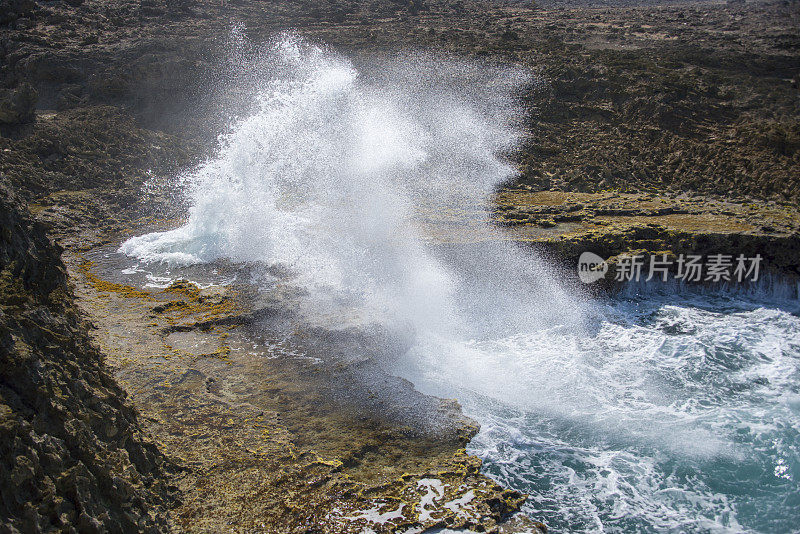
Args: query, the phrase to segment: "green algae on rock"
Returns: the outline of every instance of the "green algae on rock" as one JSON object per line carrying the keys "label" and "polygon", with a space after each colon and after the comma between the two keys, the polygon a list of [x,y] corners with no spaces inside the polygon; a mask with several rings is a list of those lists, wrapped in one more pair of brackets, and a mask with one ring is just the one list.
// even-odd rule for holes
{"label": "green algae on rock", "polygon": [[[291,304],[260,300],[248,286],[202,288],[180,279],[163,289],[138,290],[103,280],[103,271],[77,256],[69,255],[83,309],[97,326],[94,336],[158,443],[182,469],[174,481],[181,491],[181,502],[173,511],[178,527],[188,530],[219,531],[235,524],[235,530],[253,532],[306,532],[309,527],[325,532],[399,532],[436,527],[472,528],[488,532],[534,531],[544,527],[528,520],[505,524],[525,499],[520,493],[502,488],[480,473],[481,460],[465,454],[464,447],[479,428],[462,414],[458,403],[421,395],[409,382],[388,375],[368,359],[325,361],[316,357],[313,328],[287,335],[280,327]],[[336,353],[335,343],[324,350]]]}

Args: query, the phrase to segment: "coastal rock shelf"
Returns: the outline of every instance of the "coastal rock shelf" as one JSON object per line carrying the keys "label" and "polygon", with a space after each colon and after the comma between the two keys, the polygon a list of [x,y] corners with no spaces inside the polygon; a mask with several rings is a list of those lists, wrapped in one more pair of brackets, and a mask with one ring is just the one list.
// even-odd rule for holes
{"label": "coastal rock shelf", "polygon": [[[0,0],[0,532],[116,532],[413,533],[448,528],[507,534],[547,532],[542,519],[558,530],[661,531],[712,528],[774,532],[797,523],[797,484],[796,422],[797,298],[800,276],[800,1],[717,2],[450,0]],[[721,286],[686,287],[687,299],[617,301],[616,316],[595,316],[595,296],[618,298],[620,284],[579,285],[575,264],[587,250],[608,261],[612,273],[622,255],[760,255],[764,273],[793,296],[780,302],[770,294],[734,309],[693,304],[694,294]],[[338,252],[355,284],[313,300],[316,270]],[[370,284],[382,286],[376,300],[415,319],[381,323],[347,297]],[[688,449],[735,429],[730,465],[662,448]],[[153,256],[118,253],[120,244],[177,229]],[[273,115],[245,126],[242,144],[222,154],[226,136],[271,106]],[[417,376],[400,368],[430,339]],[[446,316],[417,346],[405,337],[406,330],[423,330]],[[278,259],[269,256],[271,240],[298,245]],[[687,418],[691,432],[675,433],[664,415]],[[177,267],[164,258],[177,250],[197,263]],[[209,200],[205,217],[191,225],[197,198]],[[441,398],[427,393],[429,377],[444,379]],[[708,408],[710,427],[694,427],[698,408]],[[655,425],[664,432],[641,443],[635,438]],[[200,258],[233,234],[238,242]],[[217,178],[192,191],[202,173]],[[232,202],[214,202],[240,185]],[[311,256],[302,274],[287,272]],[[435,343],[451,331],[456,344]],[[605,419],[606,435],[591,420]],[[312,282],[292,285],[304,273]]]}
{"label": "coastal rock shelf", "polygon": [[[235,522],[241,529],[275,532],[304,532],[310,523],[328,532],[362,532],[366,527],[386,532],[417,532],[436,526],[492,531],[525,500],[520,493],[504,489],[479,473],[481,461],[464,453],[464,447],[477,430],[475,423],[461,415],[459,404],[422,395],[409,382],[386,375],[365,353],[366,341],[348,332],[322,331],[314,326],[302,331],[291,318],[287,296],[259,297],[251,288],[234,286],[202,288],[180,280],[162,289],[143,289],[104,279],[101,266],[78,256],[71,256],[70,264],[82,308],[94,325],[93,335],[142,418],[143,424],[180,470],[175,479],[182,501],[172,512],[173,521],[181,528],[215,531]],[[536,524],[519,520],[502,532],[536,528]],[[434,490],[425,485],[435,479]]]}
{"label": "coastal rock shelf", "polygon": [[758,254],[763,258],[762,270],[794,282],[800,277],[800,214],[794,204],[730,199],[693,194],[669,195],[612,192],[590,193],[555,191],[535,191],[523,189],[504,191],[497,195],[495,222],[508,227],[515,238],[553,252],[565,262],[575,265],[582,251],[591,251],[606,259],[625,254],[689,255],[738,254],[753,257]]}
{"label": "coastal rock shelf", "polygon": [[421,207],[417,222],[425,238],[443,246],[465,245],[497,240],[506,240],[535,248],[568,269],[567,276],[574,276],[579,256],[588,250],[614,263],[620,255],[685,255],[742,254],[748,257],[762,256],[761,270],[789,282],[797,281],[800,275],[800,214],[794,204],[720,198],[697,194],[665,195],[647,193],[544,191],[523,186],[499,190],[491,202],[492,210],[487,213],[480,208],[451,210]]}

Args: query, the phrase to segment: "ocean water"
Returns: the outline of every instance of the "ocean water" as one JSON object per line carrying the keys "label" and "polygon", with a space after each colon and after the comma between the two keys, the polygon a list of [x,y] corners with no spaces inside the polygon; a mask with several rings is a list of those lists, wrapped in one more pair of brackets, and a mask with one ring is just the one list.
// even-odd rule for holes
{"label": "ocean water", "polygon": [[560,532],[796,532],[800,525],[800,321],[798,301],[722,293],[671,290],[619,297],[598,303],[587,332],[556,328],[466,342],[467,349],[480,351],[481,368],[467,371],[481,377],[493,370],[493,379],[482,381],[433,363],[413,374],[416,382],[426,391],[457,397],[483,428],[467,449],[484,460],[484,471],[503,484],[531,494],[523,510]]}
{"label": "ocean water", "polygon": [[[485,473],[531,496],[524,510],[559,531],[618,532],[789,532],[800,526],[800,382],[800,324],[796,296],[662,287],[625,293],[609,300],[593,300],[565,281],[562,272],[488,223],[493,191],[516,173],[507,160],[523,138],[519,126],[524,112],[513,95],[533,80],[521,70],[416,54],[353,61],[288,34],[260,47],[241,41],[243,69],[260,81],[254,85],[255,112],[233,124],[214,157],[175,180],[158,178],[157,188],[171,188],[185,201],[189,220],[179,228],[132,237],[119,250],[136,261],[130,274],[164,285],[170,274],[219,265],[264,265],[261,275],[248,278],[268,291],[278,283],[299,288],[299,307],[308,320],[334,328],[380,326],[404,350],[386,366],[427,392],[458,399],[483,428],[469,448],[485,460]],[[471,224],[448,229],[462,234],[462,245],[443,245],[421,221],[423,213],[471,213]]]}

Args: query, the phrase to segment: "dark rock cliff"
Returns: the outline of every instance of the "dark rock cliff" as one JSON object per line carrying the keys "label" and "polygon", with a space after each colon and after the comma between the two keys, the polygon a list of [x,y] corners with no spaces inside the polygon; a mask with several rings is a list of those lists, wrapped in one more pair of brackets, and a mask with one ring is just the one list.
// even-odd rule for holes
{"label": "dark rock cliff", "polygon": [[156,532],[170,529],[164,512],[169,496],[163,480],[164,457],[143,437],[133,409],[125,402],[125,395],[104,366],[100,352],[89,340],[86,324],[77,311],[58,248],[49,242],[41,225],[31,220],[24,205],[0,180],[0,532]]}

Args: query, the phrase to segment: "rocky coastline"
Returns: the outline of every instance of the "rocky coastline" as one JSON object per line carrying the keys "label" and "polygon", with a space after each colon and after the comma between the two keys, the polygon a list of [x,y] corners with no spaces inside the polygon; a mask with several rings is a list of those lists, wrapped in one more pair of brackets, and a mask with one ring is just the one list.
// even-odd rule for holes
{"label": "rocky coastline", "polygon": [[[572,266],[586,249],[610,260],[625,254],[762,254],[768,271],[794,282],[800,274],[800,77],[800,2],[663,4],[623,8],[578,3],[550,4],[457,1],[293,2],[146,0],[0,1],[0,215],[2,222],[0,297],[2,449],[0,468],[0,531],[157,532],[171,531],[312,532],[415,532],[442,527],[506,533],[545,530],[535,519],[512,516],[526,497],[481,475],[480,461],[463,450],[477,429],[455,402],[429,397],[382,371],[368,341],[349,331],[283,332],[294,296],[263,298],[246,285],[206,289],[182,281],[158,290],[133,287],[117,281],[100,253],[139,231],[173,227],[184,215],[164,192],[141,190],[151,176],[173,176],[203,160],[232,114],[246,113],[247,77],[237,78],[230,53],[232,29],[256,43],[288,29],[353,56],[431,49],[480,61],[509,62],[533,71],[534,79],[520,96],[529,111],[520,153],[507,155],[519,169],[518,179],[497,192],[491,217],[507,236]],[[434,213],[425,222],[435,239],[448,242],[447,226],[470,223]],[[277,354],[318,354],[321,363]],[[284,345],[259,337],[264,332],[281,333]],[[328,343],[323,352],[313,339]]]}

